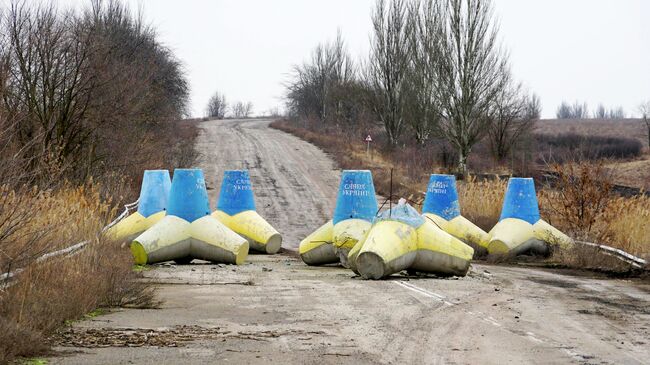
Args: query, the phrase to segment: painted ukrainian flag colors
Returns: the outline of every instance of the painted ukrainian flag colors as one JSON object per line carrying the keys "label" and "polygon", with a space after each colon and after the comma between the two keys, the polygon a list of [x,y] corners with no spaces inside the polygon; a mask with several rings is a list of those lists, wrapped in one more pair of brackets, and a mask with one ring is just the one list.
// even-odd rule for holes
{"label": "painted ukrainian flag colors", "polygon": [[474,250],[463,242],[442,230],[429,220],[424,218],[413,208],[404,201],[400,201],[398,205],[391,210],[382,212],[376,219],[366,239],[355,247],[349,254],[349,261],[354,271],[367,279],[379,279],[406,269],[443,275],[455,275],[464,276],[468,271]]}
{"label": "painted ukrainian flag colors", "polygon": [[300,244],[299,252],[304,262],[310,265],[317,265],[341,262],[344,266],[348,267],[348,253],[359,242],[365,240],[378,209],[371,172],[367,170],[344,170],[341,175],[337,198],[332,221],[328,222],[303,240]]}
{"label": "painted ukrainian flag colors", "polygon": [[137,264],[147,264],[171,260],[177,260],[190,261],[194,258],[217,262],[241,264],[245,261],[248,253],[248,242],[243,238],[225,226],[210,214],[208,197],[202,170],[198,169],[175,169],[168,200],[167,215],[154,225],[136,238],[131,245],[131,250]]}
{"label": "painted ukrainian flag colors", "polygon": [[489,235],[484,231],[462,216],[458,199],[455,176],[451,175],[431,174],[422,211],[424,217],[433,222],[446,232],[468,244],[487,249],[489,241]]}
{"label": "painted ukrainian flag colors", "polygon": [[499,222],[493,228],[490,232],[490,239],[487,250],[491,254],[511,254],[516,255],[530,250],[543,253],[548,251],[548,245],[556,245],[566,248],[573,244],[573,240],[540,218],[539,209],[533,178],[510,178],[508,184]]}
{"label": "painted ukrainian flag colors", "polygon": [[166,215],[166,211],[171,182],[170,176],[168,170],[145,170],[141,187],[138,206],[138,210],[109,229],[106,233],[111,239],[120,240],[130,240],[151,227]]}
{"label": "painted ukrainian flag colors", "polygon": [[263,218],[256,211],[253,192],[249,174],[247,170],[226,170],[224,175],[216,211],[211,215],[230,229],[247,239],[252,250],[270,254],[274,254],[278,252],[281,247],[282,241],[282,236]]}

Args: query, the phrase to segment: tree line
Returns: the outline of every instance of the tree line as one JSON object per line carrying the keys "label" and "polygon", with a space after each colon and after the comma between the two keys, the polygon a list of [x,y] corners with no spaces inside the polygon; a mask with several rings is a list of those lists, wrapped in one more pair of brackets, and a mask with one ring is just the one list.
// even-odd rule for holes
{"label": "tree line", "polygon": [[498,23],[490,0],[378,0],[371,15],[372,27],[370,55],[364,60],[356,62],[350,57],[340,32],[334,41],[321,44],[316,47],[307,61],[294,67],[286,84],[287,110],[291,115],[302,118],[315,117],[323,123],[354,124],[364,117],[380,121],[383,125],[390,145],[396,146],[401,141],[411,139],[416,143],[422,144],[434,138],[445,140],[456,149],[458,157],[457,165],[460,173],[467,173],[467,159],[476,143],[487,137],[494,157],[500,160],[507,156],[515,141],[532,130],[534,121],[540,118],[541,106],[539,97],[529,92],[512,76],[507,52],[498,39]]}
{"label": "tree line", "polygon": [[118,0],[93,0],[88,7],[78,11],[58,9],[52,2],[32,2],[17,0],[0,9],[0,156],[0,184],[41,183],[61,178],[80,181],[117,172],[122,173],[131,169],[139,174],[144,167],[162,167],[175,157],[169,153],[174,122],[187,114],[189,90],[182,66],[169,49],[160,42],[154,29],[145,24],[141,16],[132,12]]}
{"label": "tree line", "polygon": [[253,106],[252,102],[246,102],[238,101],[231,104],[227,103],[226,97],[223,93],[216,91],[209,100],[206,109],[206,116],[210,118],[223,119],[227,117],[236,118],[246,118],[250,117],[253,111]]}

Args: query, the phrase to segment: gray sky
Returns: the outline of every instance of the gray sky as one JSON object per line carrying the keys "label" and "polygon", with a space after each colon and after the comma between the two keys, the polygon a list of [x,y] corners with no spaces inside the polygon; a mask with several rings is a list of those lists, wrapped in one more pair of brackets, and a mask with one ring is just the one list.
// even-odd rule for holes
{"label": "gray sky", "polygon": [[[192,115],[202,116],[208,99],[215,89],[225,93],[229,101],[252,101],[257,114],[282,104],[283,82],[292,65],[304,60],[316,43],[334,38],[339,27],[353,56],[364,58],[368,51],[370,28],[370,12],[375,0],[216,0],[127,0],[135,8],[142,6],[146,19],[157,28],[163,42],[170,46],[184,63],[191,83]],[[650,100],[650,0],[495,0],[496,13],[501,23],[501,39],[509,50],[514,75],[542,99],[544,117],[553,117],[557,106],[562,100],[587,102],[592,110],[600,101],[607,106],[623,106],[628,114],[634,112],[641,100]]]}

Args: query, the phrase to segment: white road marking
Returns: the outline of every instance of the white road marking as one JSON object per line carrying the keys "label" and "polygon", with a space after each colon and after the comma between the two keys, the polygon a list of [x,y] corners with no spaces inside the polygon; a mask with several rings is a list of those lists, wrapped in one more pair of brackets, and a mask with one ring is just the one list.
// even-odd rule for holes
{"label": "white road marking", "polygon": [[449,306],[455,305],[445,299],[446,297],[442,295],[438,294],[416,286],[412,284],[401,281],[394,281],[396,284],[413,291],[433,299],[435,299]]}

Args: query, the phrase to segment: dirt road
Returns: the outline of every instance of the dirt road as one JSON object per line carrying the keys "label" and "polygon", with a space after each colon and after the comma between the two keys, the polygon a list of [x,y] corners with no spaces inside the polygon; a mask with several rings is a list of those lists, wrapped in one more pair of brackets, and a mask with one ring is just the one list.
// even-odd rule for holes
{"label": "dirt road", "polygon": [[[237,266],[198,263],[182,266],[162,264],[144,274],[160,285],[159,294],[164,303],[161,309],[121,310],[75,324],[63,340],[60,349],[68,355],[47,359],[52,363],[77,364],[275,363],[362,364],[480,364],[528,363],[541,364],[650,364],[650,284],[637,280],[618,280],[543,269],[474,264],[468,277],[449,279],[395,276],[389,280],[367,281],[354,277],[352,272],[338,267],[307,267],[293,255],[251,255],[247,265]],[[295,248],[302,237],[330,217],[339,176],[332,163],[320,150],[292,136],[267,128],[268,121],[214,121],[203,123],[198,147],[204,155],[203,165],[212,199],[216,200],[222,170],[226,168],[250,168],[258,208],[285,236],[284,248]]]}

